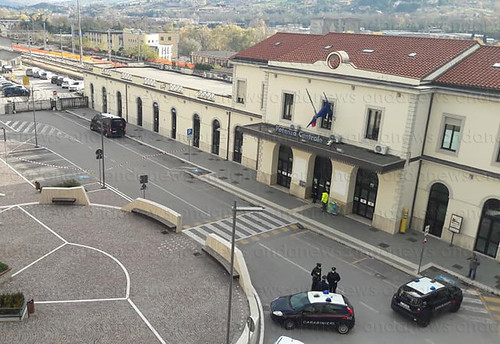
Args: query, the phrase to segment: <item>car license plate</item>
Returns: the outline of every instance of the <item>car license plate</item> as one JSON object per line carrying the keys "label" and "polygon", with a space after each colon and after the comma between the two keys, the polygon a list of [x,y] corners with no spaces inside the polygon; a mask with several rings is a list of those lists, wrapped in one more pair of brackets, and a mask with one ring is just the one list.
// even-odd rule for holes
{"label": "car license plate", "polygon": [[410,310],[410,306],[402,302],[398,303],[400,304],[400,306],[408,310]]}

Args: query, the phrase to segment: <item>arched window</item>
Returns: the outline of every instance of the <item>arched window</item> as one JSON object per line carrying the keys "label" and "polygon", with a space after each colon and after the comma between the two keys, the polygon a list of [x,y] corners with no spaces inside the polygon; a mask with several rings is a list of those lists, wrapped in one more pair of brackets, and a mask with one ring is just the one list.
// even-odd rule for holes
{"label": "arched window", "polygon": [[138,126],[142,126],[143,113],[142,104],[142,100],[139,96],[137,99],[137,124]]}
{"label": "arched window", "polygon": [[177,109],[173,108],[171,110],[171,137],[172,139],[176,139],[176,133],[177,119],[177,115],[176,110]]}
{"label": "arched window", "polygon": [[95,94],[94,90],[94,86],[91,82],[90,86],[91,98],[91,107],[93,110],[95,105],[94,94]]}
{"label": "arched window", "polygon": [[107,113],[108,112],[107,109],[108,109],[107,104],[107,92],[105,87],[102,87],[102,111],[103,113]]}
{"label": "arched window", "polygon": [[117,94],[117,115],[120,117],[122,117],[122,99],[121,92],[118,91]]}
{"label": "arched window", "polygon": [[199,148],[200,142],[200,118],[196,113],[193,117],[193,146]]}
{"label": "arched window", "polygon": [[495,258],[497,255],[498,247],[500,243],[500,200],[496,199],[490,199],[485,202],[482,212],[474,250]]}
{"label": "arched window", "polygon": [[234,138],[233,153],[233,161],[240,163],[241,163],[242,157],[243,132],[239,126],[235,128]]}
{"label": "arched window", "polygon": [[219,154],[220,142],[220,124],[218,120],[214,120],[212,123],[212,147],[211,151],[212,153],[217,155]]}
{"label": "arched window", "polygon": [[155,132],[159,132],[159,106],[157,102],[154,102],[153,105],[153,129]]}

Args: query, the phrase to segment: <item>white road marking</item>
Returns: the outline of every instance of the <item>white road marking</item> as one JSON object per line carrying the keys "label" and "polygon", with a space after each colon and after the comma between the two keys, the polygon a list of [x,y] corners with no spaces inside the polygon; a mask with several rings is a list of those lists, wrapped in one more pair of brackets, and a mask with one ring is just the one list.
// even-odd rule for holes
{"label": "white road marking", "polygon": [[71,300],[65,300],[45,301],[36,301],[36,304],[52,304],[71,303],[78,303],[95,302],[116,301],[125,301],[128,299],[124,298],[103,298],[101,299],[91,299]]}
{"label": "white road marking", "polygon": [[471,298],[467,297],[463,297],[463,302],[473,303],[477,304],[481,304],[482,306],[482,301],[479,299]]}
{"label": "white road marking", "polygon": [[360,304],[371,310],[376,313],[379,313],[379,311],[370,306],[362,301],[359,301]]}
{"label": "white road marking", "polygon": [[67,242],[65,242],[59,246],[41,257],[36,260],[23,268],[12,275],[12,277],[15,277],[17,275],[30,267],[43,259],[51,254],[55,252],[64,246],[67,245]]}
{"label": "white road marking", "polygon": [[23,208],[19,206],[18,207],[18,208],[29,216],[43,227],[49,231],[61,240],[66,244],[69,242],[63,238],[58,234],[31,214]]}
{"label": "white road marking", "polygon": [[462,304],[460,308],[471,312],[479,313],[488,314],[488,311],[486,309],[473,306],[466,305]]}
{"label": "white road marking", "polygon": [[257,244],[259,245],[270,251],[281,258],[293,265],[297,267],[301,270],[309,274],[310,272],[310,271],[301,266],[289,259],[285,257],[279,253],[275,251],[261,243]]}
{"label": "white road marking", "polygon": [[131,299],[128,299],[129,304],[131,305],[136,312],[141,318],[144,322],[150,329],[157,338],[159,342],[163,344],[167,344],[167,343],[159,334],[147,319],[143,314],[133,302]]}
{"label": "white road marking", "polygon": [[103,254],[107,256],[116,262],[122,269],[126,277],[126,293],[125,298],[129,298],[130,292],[130,278],[129,274],[127,270],[121,262],[116,258],[110,254],[102,250],[89,246],[80,244],[72,243],[68,243],[68,246],[69,245],[86,248],[89,249],[94,250]]}
{"label": "white road marking", "polygon": [[169,194],[175,198],[194,208],[198,210],[204,214],[208,216],[210,216],[210,214],[192,204],[188,202],[176,195],[169,191],[157,184],[151,181],[149,181],[151,184],[157,187],[163,191]]}
{"label": "white road marking", "polygon": [[127,171],[131,173],[134,173],[131,169],[127,168]]}

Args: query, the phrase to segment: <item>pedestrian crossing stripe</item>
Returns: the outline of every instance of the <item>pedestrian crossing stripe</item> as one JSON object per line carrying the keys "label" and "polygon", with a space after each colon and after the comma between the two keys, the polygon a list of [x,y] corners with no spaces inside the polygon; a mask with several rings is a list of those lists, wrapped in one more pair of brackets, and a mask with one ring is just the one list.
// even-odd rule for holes
{"label": "pedestrian crossing stripe", "polygon": [[252,239],[250,240],[256,241],[254,242],[259,241],[259,237],[255,236],[254,236],[250,238]]}
{"label": "pedestrian crossing stripe", "polygon": [[488,306],[488,309],[491,311],[496,311],[500,312],[500,306]]}
{"label": "pedestrian crossing stripe", "polygon": [[247,240],[242,240],[240,241],[239,242],[239,243],[244,244],[245,244],[245,245],[249,243],[249,241]]}
{"label": "pedestrian crossing stripe", "polygon": [[261,236],[265,238],[269,238],[270,236],[270,235],[266,233],[262,233]]}

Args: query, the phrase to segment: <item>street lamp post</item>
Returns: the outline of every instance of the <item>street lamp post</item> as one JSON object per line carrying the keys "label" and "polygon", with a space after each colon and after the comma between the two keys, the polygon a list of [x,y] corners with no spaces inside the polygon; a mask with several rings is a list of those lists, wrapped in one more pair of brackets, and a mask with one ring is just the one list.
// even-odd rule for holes
{"label": "street lamp post", "polygon": [[237,212],[242,212],[255,211],[259,212],[265,209],[262,207],[237,207],[237,203],[235,200],[232,208],[233,214],[232,234],[231,241],[231,248],[230,271],[229,276],[230,280],[229,293],[228,306],[227,325],[226,340],[226,344],[230,344],[230,335],[231,319],[232,297],[233,282],[234,262],[235,241],[236,227],[236,218]]}
{"label": "street lamp post", "polygon": [[77,0],[77,16],[79,35],[80,54],[80,58],[79,61],[81,66],[83,66],[83,42],[81,26],[81,22],[80,9],[79,0]]}
{"label": "street lamp post", "polygon": [[35,105],[34,88],[32,83],[31,89],[31,93],[33,109],[33,117],[34,125],[35,143],[35,148],[39,148],[37,138],[37,127],[35,111]]}
{"label": "street lamp post", "polygon": [[4,127],[0,128],[3,130],[4,146],[5,161],[7,164],[7,152],[6,135],[6,131]]}
{"label": "street lamp post", "polygon": [[104,162],[105,158],[104,149],[104,124],[102,120],[101,121],[101,141],[102,159],[102,187],[100,188],[104,189],[106,188],[105,179],[105,169]]}

